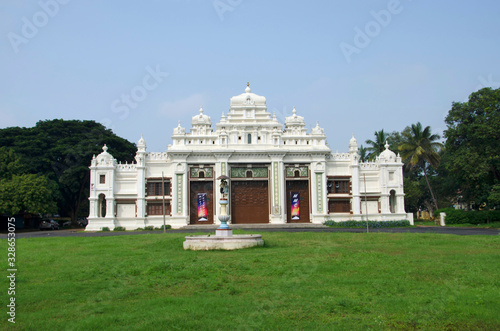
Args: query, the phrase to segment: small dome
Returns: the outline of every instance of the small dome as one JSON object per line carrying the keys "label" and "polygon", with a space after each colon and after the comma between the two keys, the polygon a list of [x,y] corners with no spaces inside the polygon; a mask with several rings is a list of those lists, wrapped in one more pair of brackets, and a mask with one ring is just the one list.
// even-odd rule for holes
{"label": "small dome", "polygon": [[350,139],[349,146],[356,146],[357,148],[358,144],[356,138],[355,139],[354,134],[352,134],[352,138]]}
{"label": "small dome", "polygon": [[293,113],[293,115],[285,118],[285,124],[286,126],[299,125],[305,125],[304,117],[300,116],[299,116],[295,113],[297,112],[294,106],[292,113]]}
{"label": "small dome", "polygon": [[143,137],[142,133],[141,132],[141,137],[138,142],[137,144],[138,152],[145,152],[146,150],[146,142]]}
{"label": "small dome", "polygon": [[203,112],[204,112],[202,107],[200,107],[199,114],[200,115],[193,116],[192,119],[192,123],[193,127],[195,125],[204,124],[211,125],[211,120],[209,116],[203,114]]}
{"label": "small dome", "polygon": [[96,157],[98,165],[104,165],[114,160],[113,156],[107,152],[108,148],[105,143],[103,147],[102,146],[103,151]]}
{"label": "small dome", "polygon": [[351,140],[350,138],[349,147],[349,152],[353,153],[357,153],[358,151],[358,144],[356,139],[353,133]]}
{"label": "small dome", "polygon": [[141,134],[141,138],[139,140],[137,145],[140,146],[146,146],[146,143],[143,137],[142,132]]}
{"label": "small dome", "polygon": [[389,145],[387,141],[386,140],[385,148],[386,148],[379,156],[381,160],[385,160],[387,162],[395,162],[396,160],[396,155],[393,151],[389,150]]}
{"label": "small dome", "polygon": [[185,133],[185,128],[181,127],[181,125],[180,120],[178,121],[178,125],[175,129],[174,127],[174,135],[184,135]]}
{"label": "small dome", "polygon": [[317,121],[316,125],[317,126],[312,129],[312,134],[317,135],[324,135],[324,129],[319,126],[319,122]]}

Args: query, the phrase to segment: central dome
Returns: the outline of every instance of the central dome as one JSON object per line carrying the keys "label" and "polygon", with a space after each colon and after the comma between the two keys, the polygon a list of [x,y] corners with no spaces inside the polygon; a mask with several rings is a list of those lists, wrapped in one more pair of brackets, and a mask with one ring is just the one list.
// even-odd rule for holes
{"label": "central dome", "polygon": [[256,106],[266,106],[266,98],[262,96],[252,93],[248,82],[245,91],[246,92],[236,96],[235,96],[230,99],[230,104],[231,108],[236,107],[243,107],[248,108]]}

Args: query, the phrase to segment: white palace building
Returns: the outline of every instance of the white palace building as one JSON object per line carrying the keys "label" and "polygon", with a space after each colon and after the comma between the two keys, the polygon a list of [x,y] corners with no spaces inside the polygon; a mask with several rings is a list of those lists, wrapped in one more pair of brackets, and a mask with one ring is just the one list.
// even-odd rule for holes
{"label": "white palace building", "polygon": [[230,224],[266,223],[271,224],[300,223],[322,223],[328,220],[342,221],[351,220],[413,220],[412,214],[405,213],[402,167],[402,161],[388,146],[374,162],[360,162],[357,142],[354,136],[349,140],[349,153],[332,153],[326,142],[324,131],[318,124],[308,133],[304,119],[294,108],[292,116],[286,117],[284,125],[268,112],[265,97],[252,93],[248,85],[243,93],[230,99],[230,111],[222,116],[213,129],[210,117],[201,110],[192,119],[190,133],[180,125],[173,129],[172,142],[165,152],[147,152],[143,136],[138,142],[135,163],[125,164],[117,162],[104,145],[102,153],[92,158],[90,169],[90,204],[87,231],[97,231],[107,226],[111,231],[116,227],[123,227],[129,230],[151,226],[162,227],[165,212],[165,223],[177,228],[195,224],[219,224],[220,207],[218,202],[222,197],[219,176],[228,176],[228,192]]}

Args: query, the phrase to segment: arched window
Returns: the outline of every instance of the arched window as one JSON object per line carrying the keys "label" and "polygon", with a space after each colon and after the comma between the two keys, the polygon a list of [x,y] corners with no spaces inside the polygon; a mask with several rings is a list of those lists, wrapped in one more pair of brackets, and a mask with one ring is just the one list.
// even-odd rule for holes
{"label": "arched window", "polygon": [[294,177],[300,177],[300,171],[299,170],[295,170],[294,173]]}
{"label": "arched window", "polygon": [[396,199],[395,192],[396,191],[392,190],[390,192],[389,202],[390,206],[390,211],[391,213],[395,213],[396,211]]}
{"label": "arched window", "polygon": [[251,170],[247,170],[246,173],[246,177],[248,178],[252,178],[253,176],[253,174]]}
{"label": "arched window", "polygon": [[200,171],[199,174],[199,178],[205,178],[205,176],[204,171]]}
{"label": "arched window", "polygon": [[105,217],[106,215],[106,201],[104,193],[99,195],[98,213],[98,217]]}
{"label": "arched window", "polygon": [[252,140],[251,134],[248,134],[247,136],[248,140],[247,138],[248,144],[251,144],[251,140]]}

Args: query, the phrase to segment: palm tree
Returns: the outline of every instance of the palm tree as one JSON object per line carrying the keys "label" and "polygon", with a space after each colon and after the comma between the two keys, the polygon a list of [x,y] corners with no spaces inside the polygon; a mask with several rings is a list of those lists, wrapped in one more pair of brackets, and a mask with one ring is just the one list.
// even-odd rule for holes
{"label": "palm tree", "polygon": [[439,142],[440,136],[436,134],[432,134],[430,126],[425,127],[422,131],[422,126],[420,122],[413,124],[402,132],[403,140],[399,148],[402,154],[402,158],[406,164],[407,168],[410,169],[417,167],[422,168],[435,208],[438,209],[437,201],[434,194],[428,179],[426,168],[427,164],[434,168],[438,167],[441,159],[438,151],[444,146]]}
{"label": "palm tree", "polygon": [[367,149],[362,145],[361,145],[358,150],[360,157],[360,161],[362,162],[366,162],[368,160]]}
{"label": "palm tree", "polygon": [[366,144],[370,146],[366,147],[366,151],[369,152],[368,157],[369,160],[374,160],[379,154],[385,150],[385,146],[386,142],[389,137],[384,131],[383,129],[380,131],[375,131],[374,136],[375,134],[375,140],[366,140]]}

